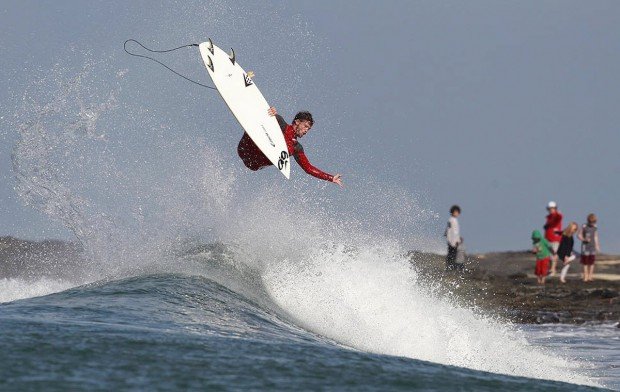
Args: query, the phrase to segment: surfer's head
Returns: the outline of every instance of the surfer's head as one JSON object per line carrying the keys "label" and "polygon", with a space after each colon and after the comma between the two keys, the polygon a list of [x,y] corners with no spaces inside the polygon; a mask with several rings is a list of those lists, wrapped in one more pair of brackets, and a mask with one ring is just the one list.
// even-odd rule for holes
{"label": "surfer's head", "polygon": [[293,121],[292,126],[294,130],[297,137],[303,137],[312,127],[314,123],[313,118],[311,113],[306,111],[301,112],[297,113]]}

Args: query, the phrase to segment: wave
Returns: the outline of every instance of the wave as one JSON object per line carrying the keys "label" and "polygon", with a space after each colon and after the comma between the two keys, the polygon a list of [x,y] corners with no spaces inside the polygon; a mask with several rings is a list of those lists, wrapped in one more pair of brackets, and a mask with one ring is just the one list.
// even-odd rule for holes
{"label": "wave", "polygon": [[[45,361],[47,348],[54,352],[54,361],[71,370],[72,378],[82,379],[82,387],[94,381],[101,387],[123,387],[129,379],[143,387],[173,384],[189,379],[200,385],[231,385],[230,375],[235,374],[235,386],[285,388],[293,382],[311,389],[325,386],[403,389],[422,388],[494,390],[499,386],[506,390],[562,390],[566,385],[546,381],[521,379],[387,355],[369,353],[343,344],[301,327],[282,314],[275,303],[259,303],[204,276],[181,274],[160,273],[92,283],[47,296],[18,301],[2,306],[2,332],[9,346],[3,347],[3,352],[27,366],[15,367],[10,364],[0,372],[16,382]],[[67,386],[68,380],[59,373],[41,372],[38,378],[51,388]],[[45,341],[36,357],[22,358],[24,351],[18,351],[25,340],[35,345],[42,332]],[[197,259],[195,255],[190,258],[210,269],[218,269],[224,265],[218,257],[209,257],[203,252]],[[136,363],[151,376],[147,378],[122,377],[123,367],[132,368]],[[89,361],[80,360],[85,352]],[[102,368],[106,371],[97,378]]]}
{"label": "wave", "polygon": [[[137,325],[144,324],[153,328],[182,320],[182,330],[268,341],[302,341],[382,355],[403,357],[486,372],[591,385],[592,381],[582,372],[580,363],[559,358],[556,352],[531,346],[517,328],[500,322],[469,309],[454,305],[450,299],[433,294],[419,277],[410,261],[398,255],[386,245],[347,247],[337,245],[317,247],[302,258],[256,263],[240,262],[240,256],[249,258],[239,246],[227,246],[220,243],[207,245],[196,241],[185,240],[170,249],[167,257],[97,282],[64,291],[53,301],[65,303],[67,297],[86,297],[93,301],[92,305],[80,305],[87,308],[108,308],[107,302],[117,296],[141,296],[139,301],[123,301],[132,304],[117,317]],[[17,299],[65,290],[72,285],[67,282],[51,282],[43,278],[40,282],[15,282],[7,291]],[[154,317],[143,309],[156,310],[163,317]]]}

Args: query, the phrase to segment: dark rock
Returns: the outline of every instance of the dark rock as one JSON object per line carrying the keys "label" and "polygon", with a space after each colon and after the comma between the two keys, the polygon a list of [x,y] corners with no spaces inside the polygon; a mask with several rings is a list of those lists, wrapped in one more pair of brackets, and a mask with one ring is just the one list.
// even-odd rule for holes
{"label": "dark rock", "polygon": [[607,288],[603,288],[605,289],[597,289],[587,290],[588,296],[597,298],[608,299],[615,298],[619,296],[619,295],[618,291]]}
{"label": "dark rock", "polygon": [[543,312],[539,313],[536,319],[536,323],[538,324],[559,323],[560,323],[561,320],[558,314],[554,313]]}
{"label": "dark rock", "polygon": [[600,321],[608,321],[613,316],[611,312],[602,311],[597,314],[597,318],[596,319]]}
{"label": "dark rock", "polygon": [[618,297],[619,295],[618,291],[606,288],[604,289],[603,289],[601,294],[601,298],[605,299],[609,299]]}

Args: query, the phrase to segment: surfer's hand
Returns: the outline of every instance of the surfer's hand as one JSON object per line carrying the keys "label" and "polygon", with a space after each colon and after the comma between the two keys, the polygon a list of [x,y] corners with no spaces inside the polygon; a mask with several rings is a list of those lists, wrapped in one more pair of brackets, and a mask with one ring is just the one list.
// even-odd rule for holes
{"label": "surfer's hand", "polygon": [[344,187],[342,181],[341,176],[340,174],[336,174],[331,181],[337,184],[341,187]]}
{"label": "surfer's hand", "polygon": [[275,107],[270,107],[268,110],[268,114],[271,116],[273,116],[277,115],[277,111]]}

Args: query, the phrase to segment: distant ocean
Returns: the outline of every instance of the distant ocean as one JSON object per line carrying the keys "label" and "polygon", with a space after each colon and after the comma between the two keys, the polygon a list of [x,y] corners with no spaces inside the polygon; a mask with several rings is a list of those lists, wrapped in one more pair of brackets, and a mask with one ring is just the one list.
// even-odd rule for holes
{"label": "distant ocean", "polygon": [[620,389],[620,332],[612,325],[582,326],[521,326],[505,325],[416,290],[414,280],[407,289],[394,280],[392,288],[405,289],[400,298],[382,294],[374,286],[355,287],[364,281],[359,275],[348,281],[332,281],[334,270],[313,271],[290,284],[237,267],[224,246],[199,246],[174,258],[170,272],[146,268],[127,277],[111,278],[73,287],[70,282],[16,278],[0,279],[0,390],[202,390],[206,389],[309,390],[327,389],[366,390],[588,390],[587,385]]}

